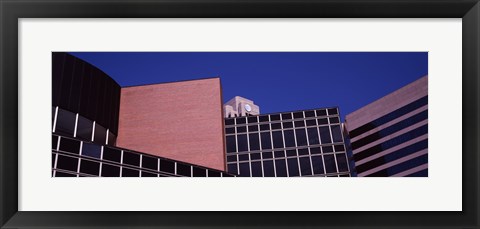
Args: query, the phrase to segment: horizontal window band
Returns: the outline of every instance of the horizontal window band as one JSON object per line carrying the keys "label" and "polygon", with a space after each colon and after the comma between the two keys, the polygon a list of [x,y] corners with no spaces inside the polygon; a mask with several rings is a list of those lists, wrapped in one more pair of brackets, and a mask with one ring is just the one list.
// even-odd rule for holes
{"label": "horizontal window band", "polygon": [[349,134],[350,138],[353,138],[362,134],[379,126],[397,118],[402,116],[427,104],[428,104],[428,96],[425,96],[421,98],[396,110],[389,113],[368,123],[350,131],[349,130]]}
{"label": "horizontal window band", "polygon": [[382,138],[392,134],[415,124],[426,119],[428,119],[428,110],[426,110],[422,112],[399,122],[395,124],[365,137],[361,139],[354,141],[352,141],[351,145],[353,150],[357,149],[363,146]]}
{"label": "horizontal window band", "polygon": [[425,154],[407,161],[401,163],[386,169],[367,175],[367,177],[388,177],[415,167],[428,163],[428,154]]}
{"label": "horizontal window band", "polygon": [[359,161],[375,154],[401,144],[410,140],[421,136],[428,133],[428,124],[426,124],[422,126],[403,134],[396,137],[374,146],[357,153],[355,151],[353,157],[355,161]]}
{"label": "horizontal window band", "polygon": [[381,165],[385,164],[403,157],[419,151],[428,148],[428,139],[424,140],[408,146],[396,151],[381,157],[375,159],[358,166],[356,166],[356,172],[361,173],[377,167]]}

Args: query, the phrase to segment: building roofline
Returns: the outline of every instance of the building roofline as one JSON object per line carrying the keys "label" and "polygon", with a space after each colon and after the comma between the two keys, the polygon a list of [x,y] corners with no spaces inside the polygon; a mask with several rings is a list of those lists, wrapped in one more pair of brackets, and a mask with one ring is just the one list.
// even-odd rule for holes
{"label": "building roofline", "polygon": [[214,79],[219,79],[220,81],[220,76],[216,76],[214,77],[209,77],[193,79],[181,80],[166,82],[157,83],[153,83],[137,85],[125,86],[121,87],[122,89],[124,88],[139,87],[146,86],[159,85],[166,84],[179,83],[191,81],[196,81]]}

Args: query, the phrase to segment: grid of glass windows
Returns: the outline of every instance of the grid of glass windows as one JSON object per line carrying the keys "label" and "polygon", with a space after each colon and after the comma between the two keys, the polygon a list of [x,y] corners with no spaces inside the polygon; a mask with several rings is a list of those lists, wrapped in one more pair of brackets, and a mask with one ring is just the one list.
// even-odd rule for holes
{"label": "grid of glass windows", "polygon": [[350,176],[350,171],[346,154],[342,130],[340,123],[338,108],[321,109],[271,114],[248,117],[225,118],[227,163],[228,172],[239,176],[254,177],[283,177],[306,176]]}
{"label": "grid of glass windows", "polygon": [[65,136],[77,138],[81,140],[88,141],[92,141],[98,144],[105,145],[115,145],[116,139],[116,135],[111,132],[107,129],[97,123],[86,118],[78,114],[76,114],[58,107],[53,107],[52,112],[52,133],[59,134]]}
{"label": "grid of glass windows", "polygon": [[232,175],[224,172],[182,162],[172,160],[125,149],[88,142],[53,134],[52,137],[52,176],[55,177],[207,177],[231,177]]}

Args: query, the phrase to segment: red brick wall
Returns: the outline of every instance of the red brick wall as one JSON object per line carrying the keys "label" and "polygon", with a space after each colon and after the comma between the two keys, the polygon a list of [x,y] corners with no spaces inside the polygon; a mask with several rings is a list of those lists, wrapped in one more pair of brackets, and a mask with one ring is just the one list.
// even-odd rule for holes
{"label": "red brick wall", "polygon": [[225,171],[225,160],[221,88],[219,78],[206,79],[122,88],[121,95],[119,125],[117,144],[120,147],[200,165]]}

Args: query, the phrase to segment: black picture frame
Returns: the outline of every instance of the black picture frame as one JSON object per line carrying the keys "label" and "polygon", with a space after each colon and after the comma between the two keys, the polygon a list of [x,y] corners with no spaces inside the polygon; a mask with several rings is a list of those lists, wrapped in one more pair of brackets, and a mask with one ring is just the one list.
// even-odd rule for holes
{"label": "black picture frame", "polygon": [[[325,227],[334,228],[479,228],[479,145],[480,140],[478,135],[479,127],[480,6],[477,0],[301,0],[222,0],[176,0],[145,0],[141,1],[129,0],[73,0],[69,1],[47,0],[0,0],[0,13],[1,17],[0,92],[0,169],[1,173],[0,186],[0,224],[2,228],[81,228],[85,227],[114,228],[156,228],[220,227],[235,228],[320,228]],[[463,211],[457,212],[30,212],[18,211],[18,78],[18,18],[161,18],[163,17],[174,18],[462,18],[462,40],[463,134],[462,203]]]}

